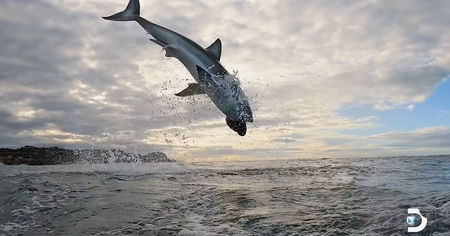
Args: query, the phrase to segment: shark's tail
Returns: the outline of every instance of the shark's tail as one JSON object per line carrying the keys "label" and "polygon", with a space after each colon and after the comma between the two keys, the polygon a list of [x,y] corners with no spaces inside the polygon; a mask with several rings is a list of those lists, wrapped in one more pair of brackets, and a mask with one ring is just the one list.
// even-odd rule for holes
{"label": "shark's tail", "polygon": [[107,17],[103,17],[104,19],[114,21],[131,21],[135,20],[139,17],[140,13],[140,5],[139,0],[130,0],[125,10],[123,11]]}

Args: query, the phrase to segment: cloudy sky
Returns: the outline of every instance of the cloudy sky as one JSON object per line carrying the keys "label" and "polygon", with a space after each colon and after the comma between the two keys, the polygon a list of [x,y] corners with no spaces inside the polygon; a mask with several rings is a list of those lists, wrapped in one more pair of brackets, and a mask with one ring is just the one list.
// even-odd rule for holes
{"label": "cloudy sky", "polygon": [[44,146],[119,148],[140,152],[159,150],[181,160],[213,160],[281,158],[410,155],[450,153],[450,19],[449,0],[362,0],[358,1],[304,0],[177,0],[165,1],[141,0],[141,15],[151,21],[177,31],[206,47],[218,37],[223,41],[222,64],[230,71],[237,71],[254,111],[255,123],[249,124],[247,137],[240,137],[227,127],[223,116],[205,96],[178,98],[173,95],[194,81],[179,62],[165,57],[160,47],[149,41],[150,36],[135,22],[106,22],[100,17],[123,10],[128,0],[3,0],[0,15],[0,146],[15,147],[28,144]]}

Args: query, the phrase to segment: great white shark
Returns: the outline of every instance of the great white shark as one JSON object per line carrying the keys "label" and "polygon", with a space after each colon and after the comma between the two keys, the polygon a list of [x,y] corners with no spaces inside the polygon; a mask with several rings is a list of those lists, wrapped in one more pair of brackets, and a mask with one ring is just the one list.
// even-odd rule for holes
{"label": "great white shark", "polygon": [[140,4],[139,0],[130,0],[125,10],[107,17],[102,18],[113,21],[135,21],[145,29],[153,38],[149,40],[163,47],[167,57],[173,57],[179,60],[186,68],[197,83],[190,83],[187,88],[175,95],[180,97],[191,96],[201,94],[207,94],[212,101],[217,107],[221,111],[226,115],[226,122],[229,127],[241,136],[245,136],[247,131],[246,122],[253,122],[253,114],[247,98],[240,86],[240,82],[221,65],[220,60],[222,49],[222,44],[219,38],[213,44],[206,48],[201,47],[197,43],[178,33],[149,21],[140,16]]}

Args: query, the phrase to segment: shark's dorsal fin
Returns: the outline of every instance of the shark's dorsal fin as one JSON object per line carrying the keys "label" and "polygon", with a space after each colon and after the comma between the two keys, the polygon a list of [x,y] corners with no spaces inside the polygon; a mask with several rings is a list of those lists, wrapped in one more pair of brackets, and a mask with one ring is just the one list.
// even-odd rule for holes
{"label": "shark's dorsal fin", "polygon": [[211,54],[219,61],[220,61],[222,49],[222,44],[220,39],[218,39],[208,47],[206,48],[206,52],[207,51]]}
{"label": "shark's dorsal fin", "polygon": [[188,87],[182,91],[174,95],[181,97],[191,96],[194,95],[205,94],[205,93],[201,87],[198,83],[190,83]]}

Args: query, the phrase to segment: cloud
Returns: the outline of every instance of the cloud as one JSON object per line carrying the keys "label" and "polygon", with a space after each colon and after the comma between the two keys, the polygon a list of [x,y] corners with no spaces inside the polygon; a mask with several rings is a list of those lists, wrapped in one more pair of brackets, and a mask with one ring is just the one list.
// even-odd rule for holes
{"label": "cloud", "polygon": [[[241,81],[255,111],[255,123],[249,126],[249,136],[240,139],[225,125],[223,116],[206,97],[177,98],[172,95],[185,88],[192,78],[179,62],[165,58],[160,48],[148,41],[149,36],[134,22],[106,22],[99,17],[121,10],[124,6],[123,1],[103,0],[99,1],[69,0],[64,2],[45,0],[7,0],[2,4],[3,12],[0,16],[0,32],[9,32],[0,35],[0,112],[1,144],[11,146],[26,144],[84,145],[121,147],[126,149],[148,151],[155,148],[164,150],[177,157],[192,156],[262,156],[261,146],[272,150],[275,156],[305,156],[326,154],[341,148],[344,154],[357,150],[373,150],[382,154],[387,147],[379,148],[349,140],[356,137],[341,137],[340,131],[373,128],[373,116],[354,120],[338,113],[343,104],[368,104],[376,110],[396,109],[425,101],[450,72],[450,54],[449,5],[446,0],[429,2],[419,1],[296,1],[292,0],[244,1],[225,0],[215,1],[185,1],[177,0],[161,2],[142,1],[141,12],[144,17],[182,33],[206,47],[220,36],[224,45],[222,62],[230,71],[238,70]],[[402,138],[407,144],[408,138],[405,134]],[[393,150],[400,145],[389,145]]]}
{"label": "cloud", "polygon": [[431,149],[440,148],[447,149],[450,144],[450,128],[444,126],[440,127],[429,127],[420,129],[410,132],[401,131],[389,132],[375,135],[368,138],[387,141],[386,145],[391,147],[410,148],[420,148]]}

